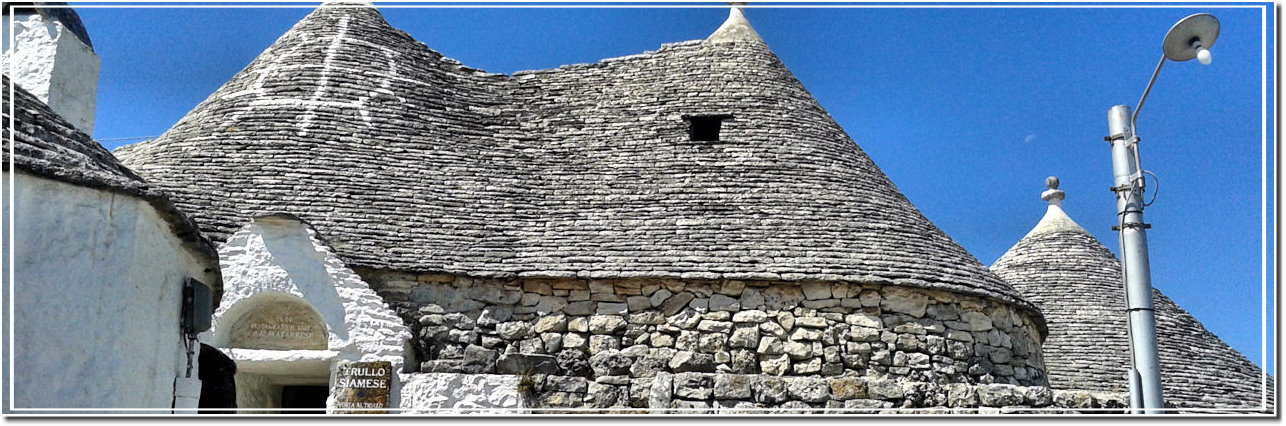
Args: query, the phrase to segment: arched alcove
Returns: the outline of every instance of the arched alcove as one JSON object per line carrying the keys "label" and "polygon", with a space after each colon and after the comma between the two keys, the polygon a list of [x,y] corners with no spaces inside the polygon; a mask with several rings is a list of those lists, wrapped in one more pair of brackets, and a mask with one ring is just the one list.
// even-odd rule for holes
{"label": "arched alcove", "polygon": [[221,346],[229,348],[278,350],[327,350],[328,334],[327,324],[312,306],[302,298],[290,294],[275,292],[266,292],[257,294],[232,306],[222,317],[219,332]]}

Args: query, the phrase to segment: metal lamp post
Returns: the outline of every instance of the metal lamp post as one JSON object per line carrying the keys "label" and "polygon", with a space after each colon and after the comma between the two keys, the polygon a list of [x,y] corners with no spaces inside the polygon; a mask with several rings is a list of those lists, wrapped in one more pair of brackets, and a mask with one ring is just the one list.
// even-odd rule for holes
{"label": "metal lamp post", "polygon": [[1164,407],[1156,339],[1156,324],[1153,304],[1146,231],[1151,226],[1143,222],[1145,182],[1140,162],[1135,124],[1139,113],[1166,59],[1183,62],[1197,57],[1202,64],[1210,64],[1210,54],[1208,49],[1219,35],[1219,22],[1214,16],[1207,14],[1194,14],[1179,21],[1169,30],[1163,42],[1163,55],[1132,115],[1128,105],[1115,105],[1108,111],[1109,136],[1105,139],[1110,142],[1115,185],[1112,189],[1116,194],[1118,221],[1119,240],[1121,252],[1123,280],[1125,287],[1132,366],[1130,377],[1131,408],[1133,413],[1159,414]]}

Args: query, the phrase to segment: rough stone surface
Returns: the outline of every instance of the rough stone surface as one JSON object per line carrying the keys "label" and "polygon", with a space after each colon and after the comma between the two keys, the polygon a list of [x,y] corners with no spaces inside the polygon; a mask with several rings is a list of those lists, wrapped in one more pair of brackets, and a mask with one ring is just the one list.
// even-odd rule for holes
{"label": "rough stone surface", "polygon": [[[490,74],[461,65],[392,28],[373,7],[321,8],[308,15],[158,139],[117,149],[121,162],[167,193],[217,241],[222,241],[255,211],[287,211],[312,224],[352,268],[443,272],[479,277],[545,277],[856,281],[905,281],[908,286],[946,288],[1014,303],[1035,314],[1013,290],[920,214],[762,42],[682,42],[634,56],[511,75]],[[687,115],[734,113],[723,127],[723,141],[698,146],[689,141]],[[729,206],[714,215],[690,206]],[[759,226],[768,210],[774,226]],[[783,144],[783,127],[797,143]],[[626,231],[636,240],[620,244]]]}
{"label": "rough stone surface", "polygon": [[[1125,305],[1120,262],[1111,252],[1055,205],[1049,207],[1046,215],[1034,229],[996,262],[992,268],[1043,309],[1050,322],[1049,335],[1043,346],[1044,365],[1051,387],[1062,390],[1086,390],[1104,392],[1128,391],[1127,369],[1130,365],[1126,320],[1119,310]],[[1153,295],[1156,318],[1163,393],[1166,402],[1180,407],[1209,408],[1259,407],[1265,395],[1261,369],[1206,329],[1194,318],[1155,288]],[[1275,379],[1269,376],[1267,389],[1269,406],[1276,404],[1272,391]],[[1014,349],[1036,351],[1032,346],[1020,345]]]}

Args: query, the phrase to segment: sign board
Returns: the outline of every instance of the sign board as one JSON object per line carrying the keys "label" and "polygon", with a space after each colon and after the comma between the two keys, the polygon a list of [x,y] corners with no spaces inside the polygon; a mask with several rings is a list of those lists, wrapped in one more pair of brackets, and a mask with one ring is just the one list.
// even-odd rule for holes
{"label": "sign board", "polygon": [[305,304],[285,301],[264,304],[257,307],[231,329],[228,347],[238,348],[281,350],[327,350],[327,335],[326,328],[321,318]]}
{"label": "sign board", "polygon": [[392,377],[392,364],[386,361],[362,362],[338,361],[331,390],[335,398],[332,412],[338,414],[387,414]]}

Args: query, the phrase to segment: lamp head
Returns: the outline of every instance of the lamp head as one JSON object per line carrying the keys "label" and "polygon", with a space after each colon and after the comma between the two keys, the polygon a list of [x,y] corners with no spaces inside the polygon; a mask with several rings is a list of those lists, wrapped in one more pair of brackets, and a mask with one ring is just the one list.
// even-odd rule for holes
{"label": "lamp head", "polygon": [[1163,40],[1163,49],[1165,58],[1176,61],[1186,61],[1197,57],[1204,64],[1208,64],[1210,60],[1210,54],[1208,50],[1213,45],[1219,34],[1220,26],[1219,21],[1213,15],[1202,13],[1187,16],[1172,26]]}

